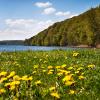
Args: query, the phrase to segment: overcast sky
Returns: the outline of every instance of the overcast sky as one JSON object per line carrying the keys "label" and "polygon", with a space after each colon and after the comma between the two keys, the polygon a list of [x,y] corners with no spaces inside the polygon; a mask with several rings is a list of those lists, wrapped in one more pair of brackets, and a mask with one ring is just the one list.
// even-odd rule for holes
{"label": "overcast sky", "polygon": [[59,21],[76,16],[85,11],[91,8],[91,7],[95,7],[100,4],[100,0],[0,0],[0,40],[23,40],[29,38],[34,35],[35,35],[39,32],[43,30],[54,23],[55,22]]}

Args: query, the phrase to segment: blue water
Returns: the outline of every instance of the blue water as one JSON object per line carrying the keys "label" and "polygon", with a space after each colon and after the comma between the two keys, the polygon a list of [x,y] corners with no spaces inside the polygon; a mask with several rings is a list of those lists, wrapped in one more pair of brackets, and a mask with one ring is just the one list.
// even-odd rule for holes
{"label": "blue water", "polygon": [[51,46],[53,47],[40,46],[30,46],[16,45],[0,45],[0,51],[24,51],[31,50],[35,51],[40,50],[44,51],[51,50],[60,50],[58,49],[63,50],[70,49],[74,49],[76,48],[63,47]]}

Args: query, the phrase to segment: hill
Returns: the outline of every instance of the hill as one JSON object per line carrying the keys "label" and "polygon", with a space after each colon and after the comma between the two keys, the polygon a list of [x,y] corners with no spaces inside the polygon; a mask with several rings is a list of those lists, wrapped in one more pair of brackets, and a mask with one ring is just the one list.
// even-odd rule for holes
{"label": "hill", "polygon": [[92,8],[84,13],[69,19],[67,19],[61,22],[58,22],[54,24],[48,28],[34,36],[30,38],[25,40],[25,44],[28,45],[38,45],[43,46],[41,45],[46,46],[73,46],[82,45],[95,46],[100,44],[100,6],[99,6],[95,8]]}
{"label": "hill", "polygon": [[0,45],[24,45],[24,41],[22,40],[3,40],[5,41],[0,41]]}

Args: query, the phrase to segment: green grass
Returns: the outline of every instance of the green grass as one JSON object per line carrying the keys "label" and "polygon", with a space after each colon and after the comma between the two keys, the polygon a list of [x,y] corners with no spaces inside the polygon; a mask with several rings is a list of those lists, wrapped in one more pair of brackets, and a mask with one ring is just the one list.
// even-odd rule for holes
{"label": "green grass", "polygon": [[[0,55],[0,72],[4,71],[8,72],[15,71],[17,75],[18,75],[21,77],[24,75],[32,76],[34,78],[33,79],[30,84],[30,88],[28,90],[27,85],[29,83],[22,81],[20,85],[20,89],[17,92],[20,94],[17,97],[15,91],[12,91],[6,90],[7,92],[0,96],[1,98],[0,100],[4,99],[7,100],[13,100],[11,99],[15,97],[19,100],[56,100],[57,98],[50,95],[52,92],[56,92],[59,94],[60,98],[60,100],[99,100],[100,98],[99,92],[100,90],[100,50],[98,49],[83,49],[81,50],[77,50],[73,51],[71,50],[65,51],[61,50],[47,51],[33,51],[13,52],[1,52]],[[73,74],[73,79],[75,82],[75,83],[69,86],[66,86],[65,83],[62,82],[62,80],[66,75],[64,74],[60,76],[56,75],[58,74],[58,68],[57,70],[56,66],[61,66],[63,65],[67,65],[63,68],[59,68],[68,71],[70,71],[70,74]],[[52,91],[49,91],[49,87],[51,87],[55,85],[56,89]],[[38,80],[42,81],[40,85],[35,85],[34,83]],[[73,54],[74,52],[78,52],[79,54],[78,56],[74,57],[73,58]],[[0,87],[3,88],[5,83],[6,83],[9,81],[5,81],[4,83],[0,83]],[[78,68],[84,68],[80,70],[78,74],[75,74]],[[71,90],[73,90],[76,92],[73,94],[69,94],[70,89]],[[96,66],[92,68],[88,68],[88,65],[94,65]],[[81,79],[81,80],[77,77],[82,76],[80,75],[84,76],[84,79]],[[49,70],[53,70],[52,74],[48,74]],[[52,66],[54,68],[49,69],[48,70],[48,66]],[[46,72],[43,72],[43,70],[46,70]],[[27,93],[31,95],[26,95]],[[69,68],[72,67],[72,69]],[[36,72],[36,73],[33,72],[37,71]],[[8,80],[11,81],[11,79]]]}

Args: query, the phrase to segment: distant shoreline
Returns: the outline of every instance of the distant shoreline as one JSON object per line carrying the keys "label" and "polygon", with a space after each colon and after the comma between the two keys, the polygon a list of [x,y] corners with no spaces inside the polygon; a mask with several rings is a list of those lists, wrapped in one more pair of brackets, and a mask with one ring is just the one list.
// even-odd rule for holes
{"label": "distant shoreline", "polygon": [[91,48],[89,49],[93,48],[96,49],[100,49],[100,45],[94,46],[83,45],[73,46],[53,46],[55,45],[51,46],[45,46],[41,45],[43,46],[30,45],[25,45],[24,42],[23,43],[19,44],[21,43],[17,44],[19,43],[15,44],[14,43],[12,44],[0,44],[2,46],[28,46],[41,47],[60,47],[73,48]]}

